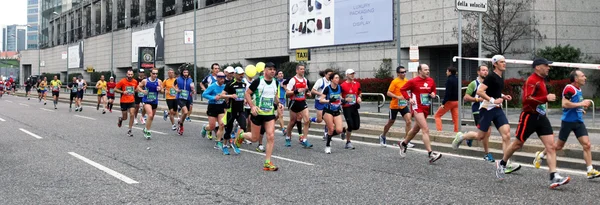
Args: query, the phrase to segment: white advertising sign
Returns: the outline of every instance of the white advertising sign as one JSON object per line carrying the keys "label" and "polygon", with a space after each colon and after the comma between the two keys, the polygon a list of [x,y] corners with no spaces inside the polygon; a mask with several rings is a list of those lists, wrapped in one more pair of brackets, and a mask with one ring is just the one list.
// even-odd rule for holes
{"label": "white advertising sign", "polygon": [[184,44],[193,44],[194,40],[194,31],[184,31]]}
{"label": "white advertising sign", "polygon": [[459,11],[463,11],[480,12],[487,12],[488,6],[488,0],[457,0],[456,2],[456,6]]}
{"label": "white advertising sign", "polygon": [[155,27],[135,32],[132,33],[132,51],[131,62],[135,63],[138,62],[138,47],[155,47],[156,52],[155,53],[155,61],[164,61],[164,21],[160,21],[159,23],[155,24]]}
{"label": "white advertising sign", "polygon": [[[80,40],[79,45],[73,46],[68,47],[68,68],[83,68],[83,41],[81,41]],[[63,52],[63,57],[65,57],[65,55]]]}

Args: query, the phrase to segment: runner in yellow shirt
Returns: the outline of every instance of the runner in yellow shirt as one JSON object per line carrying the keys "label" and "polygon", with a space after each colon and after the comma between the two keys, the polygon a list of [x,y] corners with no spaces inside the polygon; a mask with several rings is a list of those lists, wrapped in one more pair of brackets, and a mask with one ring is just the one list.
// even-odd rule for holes
{"label": "runner in yellow shirt", "polygon": [[41,94],[40,101],[40,103],[43,98],[44,101],[44,105],[46,105],[46,90],[47,92],[46,87],[48,86],[47,81],[47,77],[44,77],[42,81],[39,83],[39,87]]}
{"label": "runner in yellow shirt", "polygon": [[397,77],[391,83],[389,87],[387,92],[387,96],[392,98],[390,104],[390,108],[388,121],[384,128],[383,133],[379,137],[380,141],[380,145],[384,147],[386,146],[386,135],[391,127],[395,122],[398,113],[399,111],[402,117],[403,117],[406,124],[405,131],[407,137],[408,132],[411,128],[411,113],[408,106],[408,100],[404,99],[402,95],[400,89],[409,81],[406,78],[406,68],[402,66],[398,66],[396,69]]}
{"label": "runner in yellow shirt", "polygon": [[[59,79],[58,81],[58,76],[55,75],[53,78],[54,78],[50,83],[53,98],[54,108],[57,109],[57,104],[60,91],[61,85],[62,87],[62,83]],[[44,105],[46,104],[46,99],[44,99]],[[45,98],[45,92],[44,94],[44,98]],[[46,79],[45,77],[44,82]]]}
{"label": "runner in yellow shirt", "polygon": [[174,84],[176,79],[175,74],[173,69],[169,69],[168,72],[168,78],[164,79],[163,83],[162,84],[162,88],[164,89],[164,93],[166,93],[166,103],[169,111],[165,110],[164,110],[163,114],[163,118],[166,122],[168,116],[170,120],[172,125],[172,130],[176,130],[177,128],[177,124],[176,126],[174,118],[177,114],[177,108],[178,110],[177,98],[176,100],[177,93]]}
{"label": "runner in yellow shirt", "polygon": [[101,75],[100,79],[96,84],[96,86],[98,98],[97,110],[99,110],[100,104],[104,105],[104,107],[102,113],[103,114],[107,113],[106,112],[107,104],[107,96],[106,98],[107,90],[107,83],[105,80],[105,79],[104,75]]}

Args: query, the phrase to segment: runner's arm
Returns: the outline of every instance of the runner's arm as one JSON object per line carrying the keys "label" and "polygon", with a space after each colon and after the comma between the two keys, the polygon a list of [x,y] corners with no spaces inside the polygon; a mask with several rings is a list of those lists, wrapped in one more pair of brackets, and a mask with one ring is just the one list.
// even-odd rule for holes
{"label": "runner's arm", "polygon": [[471,92],[472,94],[474,90],[475,92],[476,85],[475,81],[472,81],[468,86],[464,97],[463,100],[467,102],[478,102],[479,100],[473,96],[471,96]]}

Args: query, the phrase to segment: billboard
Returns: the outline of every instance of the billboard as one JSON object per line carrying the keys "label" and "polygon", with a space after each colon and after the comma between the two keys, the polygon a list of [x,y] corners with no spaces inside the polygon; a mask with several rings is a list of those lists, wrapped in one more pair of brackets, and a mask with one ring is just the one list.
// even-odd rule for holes
{"label": "billboard", "polygon": [[67,55],[68,63],[68,68],[83,68],[83,62],[84,56],[83,51],[83,41],[79,41],[79,45],[73,46],[68,47]]}
{"label": "billboard", "polygon": [[289,0],[289,24],[290,28],[289,45],[290,49],[361,43],[385,41],[389,41],[393,40],[393,0]]}
{"label": "billboard", "polygon": [[161,22],[155,24],[154,28],[151,28],[135,32],[132,33],[132,50],[131,63],[138,63],[138,52],[139,47],[155,47],[155,61],[164,61],[164,21],[159,21]]}

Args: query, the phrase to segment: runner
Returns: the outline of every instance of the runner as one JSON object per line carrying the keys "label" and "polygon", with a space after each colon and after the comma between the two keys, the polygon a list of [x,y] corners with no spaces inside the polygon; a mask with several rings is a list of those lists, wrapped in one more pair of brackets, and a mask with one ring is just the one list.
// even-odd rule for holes
{"label": "runner", "polygon": [[[298,115],[295,120],[292,120],[290,117],[290,121],[295,121],[295,124],[297,129],[298,135],[302,135],[302,130],[303,126],[302,121],[302,116],[300,115]],[[285,91],[284,95],[288,95],[287,94],[287,87],[291,79],[292,79],[296,76],[292,76],[284,80],[280,86],[280,89]],[[286,99],[287,107],[288,109],[290,108],[292,104],[292,100],[287,101]],[[282,132],[282,136],[286,136],[287,130],[287,124],[284,128],[285,132]],[[286,106],[285,104],[281,104],[284,106]],[[286,96],[284,96],[285,99]],[[249,117],[248,120],[250,120]]]}
{"label": "runner", "polygon": [[[480,113],[480,105],[483,100],[480,96],[476,93],[480,85],[487,76],[488,74],[488,67],[484,65],[480,65],[477,70],[478,77],[468,85],[464,98],[464,102],[472,102],[472,108],[473,118],[476,126],[479,126],[480,118],[481,120]],[[483,149],[486,154],[484,156],[484,160],[491,162],[495,162],[495,159],[489,151],[489,138],[491,134],[491,129],[488,129],[488,131],[485,135],[483,139],[481,140]],[[472,140],[466,140],[466,144],[470,147],[472,146]],[[481,112],[483,112],[487,109],[482,109]]]}
{"label": "runner", "polygon": [[36,87],[38,95],[38,99],[40,103],[41,102],[42,96],[41,89],[40,84],[41,86],[41,79],[42,78],[38,77],[37,82],[34,87]]}
{"label": "runner", "polygon": [[77,100],[76,100],[78,93],[78,86],[77,79],[78,78],[74,77],[72,78],[72,82],[67,85],[67,87],[70,93],[70,97],[69,112],[73,111],[72,110],[72,105],[74,98],[76,102],[76,112],[77,110]]}
{"label": "runner", "polygon": [[[585,85],[587,78],[583,71],[577,69],[571,72],[570,77],[571,84],[567,85],[563,90],[562,95],[563,96],[562,101],[563,113],[561,119],[561,128],[559,134],[558,141],[555,142],[555,147],[557,151],[563,148],[571,132],[573,132],[583,148],[583,155],[587,168],[587,178],[592,179],[600,177],[600,172],[593,168],[592,162],[591,145],[586,127],[583,118],[584,110],[588,108],[591,104],[590,100],[584,100],[582,94],[581,87]],[[536,152],[536,156],[533,163],[536,168],[540,168],[542,159],[546,154],[546,149],[541,152]]]}
{"label": "runner", "polygon": [[191,103],[191,96],[190,94],[195,92],[193,80],[189,76],[189,71],[187,67],[182,68],[182,75],[176,79],[175,84],[175,88],[177,93],[177,98],[179,107],[181,107],[182,113],[181,117],[180,117],[178,122],[179,126],[177,130],[179,135],[183,135],[184,130],[183,121],[190,113],[189,111]]}
{"label": "runner", "polygon": [[82,112],[83,109],[82,105],[82,101],[85,91],[87,88],[87,82],[84,80],[82,75],[80,75],[77,80],[78,85],[77,87],[78,89],[76,101],[76,107],[75,111],[78,112],[76,111]]}
{"label": "runner", "polygon": [[50,84],[52,91],[53,100],[54,108],[57,109],[57,105],[60,92],[60,89],[62,85],[62,83],[59,79],[58,81],[58,76],[55,75],[53,80],[50,83]]}
{"label": "runner", "polygon": [[12,88],[12,82],[10,81],[10,77],[8,80],[5,80],[5,84],[7,95],[10,95]]}
{"label": "runner", "polygon": [[[231,83],[226,85],[224,90],[222,94],[222,97],[229,99],[229,109],[227,109],[226,117],[225,130],[225,140],[229,141],[231,135],[234,127],[234,120],[237,124],[245,133],[247,131],[246,118],[244,111],[244,96],[247,88],[247,84],[243,81],[245,72],[240,66],[235,69],[235,77]],[[233,145],[234,153],[239,154],[240,152],[239,147]],[[259,146],[263,146],[260,143]]]}
{"label": "runner", "polygon": [[134,113],[135,107],[134,105],[135,101],[134,97],[136,88],[135,88],[138,84],[134,78],[134,73],[131,69],[127,71],[127,77],[122,79],[116,84],[115,91],[117,93],[121,93],[120,104],[121,109],[122,113],[122,116],[118,118],[118,127],[121,127],[123,121],[128,119],[128,113],[129,115],[129,119],[128,130],[127,134],[129,137],[133,137],[132,130],[131,130],[133,126],[134,122]]}
{"label": "runner", "polygon": [[5,87],[5,83],[2,78],[0,75],[0,96],[1,98],[4,93]]}
{"label": "runner", "polygon": [[14,96],[16,93],[16,89],[17,83],[14,82],[14,77],[11,75],[9,79],[9,81],[11,85],[11,90]]}
{"label": "runner", "polygon": [[[286,104],[285,87],[283,84],[283,83],[285,80],[283,71],[278,71],[277,76],[277,80],[279,84],[279,102],[283,105],[285,105]],[[282,133],[286,133],[286,129],[284,125],[284,109],[278,109],[277,112],[277,121],[279,125],[279,127]]]}
{"label": "runner", "polygon": [[405,122],[405,137],[408,136],[408,133],[411,128],[411,119],[412,115],[409,109],[408,105],[408,101],[402,96],[401,89],[408,81],[406,78],[406,68],[402,66],[398,66],[396,69],[397,77],[391,83],[388,89],[387,94],[388,97],[392,98],[390,105],[389,118],[387,123],[384,127],[383,132],[380,136],[380,145],[384,147],[386,146],[386,136],[391,126],[395,123],[398,113],[400,113]]}
{"label": "runner", "polygon": [[[436,85],[433,79],[429,77],[430,72],[429,70],[429,66],[425,64],[418,65],[418,76],[408,81],[401,89],[402,96],[406,99],[410,99],[410,105],[416,122],[403,141],[399,142],[399,146],[400,150],[399,153],[402,158],[406,156],[407,145],[416,135],[422,129],[422,140],[426,150],[428,151],[429,163],[433,163],[441,158],[443,154],[432,151],[429,135],[429,128],[426,119],[429,114],[431,103],[431,99],[436,96]],[[408,90],[412,93],[409,95]]]}
{"label": "runner", "polygon": [[[271,162],[271,157],[274,147],[275,117],[275,106],[279,109],[283,109],[283,107],[278,101],[278,82],[274,80],[275,72],[275,65],[269,61],[265,66],[264,74],[264,78],[259,78],[253,81],[245,93],[245,100],[251,105],[251,133],[244,133],[243,129],[238,130],[237,137],[235,141],[237,147],[240,147],[245,138],[251,141],[257,141],[260,136],[261,127],[265,127],[265,132],[267,139],[267,143],[265,157],[265,161],[263,165],[263,170],[268,171],[277,171],[278,167]],[[255,95],[254,102],[251,95]]]}
{"label": "runner", "polygon": [[25,82],[26,97],[27,97],[29,101],[30,99],[29,95],[31,90],[31,89],[33,85],[33,83],[31,79],[32,78],[28,78]]}
{"label": "runner", "polygon": [[343,109],[343,114],[347,124],[348,129],[343,131],[346,134],[342,134],[342,139],[345,138],[346,142],[345,149],[355,149],[351,142],[351,132],[360,129],[360,117],[358,111],[360,108],[360,104],[362,101],[362,91],[360,83],[355,81],[354,78],[355,71],[352,69],[347,69],[345,73],[347,80],[341,83],[342,94],[342,98],[346,99],[350,99],[348,102],[342,105]]}
{"label": "runner", "polygon": [[[140,120],[139,120],[143,126],[146,122],[145,121],[146,116],[145,109],[141,109],[139,108],[141,108],[140,104],[143,104],[142,100],[144,96],[145,96],[143,92],[138,92],[137,89],[135,91],[135,98],[134,122],[137,126],[138,122],[137,117],[140,111],[138,110],[142,110],[141,111]],[[138,74],[138,79],[135,81],[139,84],[142,81],[147,78],[146,77],[145,70],[143,69],[139,69]],[[137,88],[138,85],[136,85],[136,88]]]}
{"label": "runner", "polygon": [[159,93],[162,93],[162,87],[161,89],[162,81],[158,77],[158,72],[159,72],[157,68],[152,68],[150,73],[151,73],[150,77],[143,80],[137,87],[138,93],[143,93],[144,95],[142,100],[145,112],[148,114],[146,125],[143,130],[144,136],[147,140],[151,139],[151,128],[158,104],[158,97]]}
{"label": "runner", "polygon": [[343,132],[342,116],[341,115],[342,109],[342,105],[347,103],[353,99],[349,98],[342,98],[342,89],[339,83],[340,79],[340,75],[332,72],[327,80],[331,84],[324,88],[320,96],[319,100],[324,106],[324,112],[323,117],[325,121],[327,129],[327,133],[325,134],[326,142],[325,153],[331,154],[331,148],[330,144],[333,136]]}
{"label": "runner", "polygon": [[107,107],[110,113],[112,113],[112,110],[115,97],[115,90],[116,84],[113,76],[111,76],[108,83],[107,84],[107,88],[108,90],[107,95],[106,95],[108,100]]}
{"label": "runner", "polygon": [[[236,69],[238,68],[237,66],[235,70],[232,66],[228,66],[224,71],[224,72],[226,76],[224,83],[226,85],[227,85],[231,82],[232,82],[235,77],[234,74],[235,76]],[[239,68],[241,68],[240,66]]]}
{"label": "runner", "polygon": [[172,125],[172,130],[176,130],[177,128],[177,124],[176,126],[174,118],[177,114],[177,108],[178,106],[176,96],[177,98],[177,93],[174,86],[176,78],[175,77],[175,73],[173,69],[169,69],[168,72],[168,78],[163,81],[162,87],[166,93],[166,102],[168,109],[163,112],[163,118],[166,122],[168,116]]}
{"label": "runner", "polygon": [[546,148],[547,161],[550,174],[550,188],[553,189],[559,186],[566,184],[570,181],[570,177],[563,177],[558,174],[556,170],[556,154],[554,146],[554,136],[551,124],[546,115],[546,103],[555,101],[557,97],[553,94],[548,94],[544,80],[548,75],[550,69],[549,65],[554,63],[543,58],[533,60],[532,66],[535,70],[528,78],[522,88],[523,93],[522,98],[522,102],[523,106],[519,121],[519,125],[515,134],[517,139],[512,142],[506,150],[504,150],[504,158],[497,163],[497,167],[496,176],[500,179],[504,179],[504,172],[507,160],[519,149],[521,149],[525,141],[535,132]]}
{"label": "runner", "polygon": [[40,90],[41,94],[40,103],[42,98],[44,101],[44,105],[48,104],[47,103],[46,98],[46,90],[47,92],[46,87],[48,86],[47,81],[47,77],[44,77],[42,81],[40,83]]}
{"label": "runner", "polygon": [[[290,111],[290,119],[296,119],[301,117],[304,124],[303,131],[303,135],[299,136],[299,140],[302,145],[306,148],[312,147],[312,144],[309,143],[307,136],[310,123],[308,107],[306,101],[306,95],[311,96],[310,90],[308,89],[309,81],[304,77],[305,71],[305,66],[300,64],[296,66],[296,76],[292,77],[289,81],[287,87],[287,92],[286,94],[290,96],[291,100]],[[285,143],[285,146],[290,147],[291,145],[291,135],[292,129],[295,123],[295,120],[290,120],[288,124]]]}
{"label": "runner", "polygon": [[100,79],[96,84],[96,86],[98,98],[97,110],[99,110],[100,104],[101,102],[104,106],[102,113],[103,114],[107,113],[106,112],[107,104],[107,97],[106,99],[107,91],[107,83],[105,80],[105,79],[104,75],[101,75]]}
{"label": "runner", "polygon": [[[503,95],[501,92],[504,87],[504,81],[501,76],[506,69],[506,62],[504,56],[500,55],[496,55],[491,58],[495,70],[488,75],[486,77],[477,90],[476,94],[483,99],[480,108],[480,114],[481,118],[479,124],[477,132],[469,132],[464,134],[460,132],[457,133],[453,142],[452,145],[454,149],[458,149],[463,140],[484,140],[488,132],[491,132],[491,123],[493,122],[502,137],[502,148],[505,153],[510,143],[510,126],[506,116],[503,111],[501,105],[504,100],[510,101],[513,98],[509,95]],[[522,165],[508,162],[508,167],[507,165],[504,173],[509,174],[520,169]],[[488,156],[488,161],[490,161],[492,157]]]}
{"label": "runner", "polygon": [[441,117],[450,110],[454,127],[454,132],[458,132],[458,99],[459,96],[458,91],[458,79],[456,75],[457,69],[453,67],[449,67],[446,71],[447,79],[445,86],[445,93],[444,98],[441,105],[438,110],[435,114],[434,117],[437,131],[442,131],[442,122]]}
{"label": "runner", "polygon": [[[321,123],[323,120],[323,110],[325,106],[325,104],[320,103],[320,97],[322,97],[322,93],[323,91],[330,83],[329,77],[333,74],[333,70],[331,69],[327,69],[318,73],[321,77],[321,78],[317,80],[313,87],[311,91],[312,94],[315,95],[315,106],[314,106],[317,111],[317,117],[314,117],[310,118],[310,122]],[[327,136],[327,126],[325,126],[324,129],[323,140],[326,140]]]}
{"label": "runner", "polygon": [[[216,82],[217,82],[217,78],[216,76],[220,71],[220,67],[218,63],[213,63],[211,66],[211,75],[206,76],[199,84],[201,91],[205,91],[207,87]],[[193,105],[194,104],[190,103],[190,114]],[[188,117],[186,119],[189,123],[191,120],[188,115]],[[209,135],[209,139],[213,138],[211,137],[213,136]]]}
{"label": "runner", "polygon": [[[215,125],[217,122],[219,127],[217,133],[217,137],[215,147],[217,149],[221,149],[225,155],[230,155],[226,145],[225,147],[223,144],[222,139],[224,124],[221,119],[223,118],[225,112],[224,111],[226,107],[225,100],[222,94],[225,87],[224,82],[226,75],[222,72],[217,73],[217,79],[216,83],[209,85],[207,89],[203,92],[202,97],[208,99],[208,105],[206,113],[208,117],[208,124],[204,124],[201,134],[203,138],[207,136],[207,131],[211,136],[212,131],[215,130]],[[228,139],[225,144],[229,143]]]}

